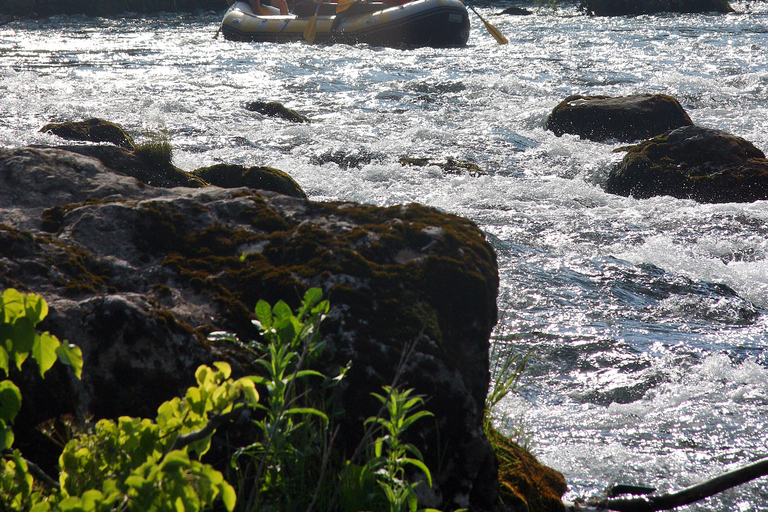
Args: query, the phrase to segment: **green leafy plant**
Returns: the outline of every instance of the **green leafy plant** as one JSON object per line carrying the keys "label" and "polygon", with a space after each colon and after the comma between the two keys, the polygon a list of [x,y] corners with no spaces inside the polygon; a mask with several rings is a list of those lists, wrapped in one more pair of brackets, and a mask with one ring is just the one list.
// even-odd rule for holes
{"label": "green leafy plant", "polygon": [[232,368],[225,362],[216,362],[213,368],[200,365],[195,374],[198,386],[189,387],[184,398],[177,397],[162,404],[158,409],[156,420],[122,417],[117,420],[99,420],[90,432],[77,436],[67,444],[60,458],[62,494],[74,503],[92,502],[106,504],[127,502],[129,510],[172,510],[179,507],[186,511],[197,511],[209,506],[220,496],[227,510],[233,511],[236,499],[234,488],[210,465],[201,463],[198,459],[209,450],[212,436],[219,425],[240,413],[243,407],[255,407],[259,398],[252,380],[245,378],[234,380],[230,378]]}
{"label": "green leafy plant", "polygon": [[254,422],[260,434],[255,442],[237,451],[233,459],[241,484],[240,495],[247,498],[244,503],[244,510],[311,510],[320,498],[329,461],[332,437],[328,435],[330,421],[325,403],[326,392],[343,378],[344,368],[338,377],[330,378],[309,368],[323,350],[324,345],[320,340],[319,326],[329,310],[329,302],[322,300],[322,291],[314,288],[306,291],[301,305],[295,314],[285,302],[279,301],[272,307],[265,301],[259,301],[255,308],[256,324],[262,332],[263,343],[255,342],[245,345],[228,333],[212,333],[212,339],[233,341],[257,356],[256,364],[263,369],[262,375],[249,377],[259,387],[266,390],[266,400],[258,408],[259,415]]}
{"label": "green leafy plant", "polygon": [[423,403],[422,397],[411,397],[412,390],[400,390],[385,385],[385,395],[371,394],[383,404],[387,414],[366,419],[366,423],[376,423],[381,429],[381,435],[376,438],[373,444],[372,454],[360,474],[365,479],[371,474],[375,475],[377,483],[383,492],[389,512],[415,512],[418,506],[415,488],[422,482],[409,482],[406,477],[406,471],[409,466],[413,466],[423,474],[429,486],[432,485],[431,473],[423,461],[423,456],[415,446],[403,441],[403,434],[411,425],[420,419],[432,415],[428,410],[412,411]]}
{"label": "green leafy plant", "polygon": [[[0,299],[0,369],[7,376],[13,363],[20,372],[24,363],[31,354],[43,378],[57,360],[71,367],[77,377],[81,376],[83,362],[81,350],[72,344],[60,342],[56,337],[46,332],[39,333],[35,327],[48,315],[48,305],[40,295],[21,293],[14,289],[6,289]],[[6,499],[12,510],[28,510],[34,501],[41,499],[42,494],[33,490],[33,473],[44,475],[37,466],[24,459],[18,450],[11,450],[14,440],[12,425],[21,408],[23,394],[10,379],[0,381],[0,451],[3,455],[0,465],[0,499]]]}

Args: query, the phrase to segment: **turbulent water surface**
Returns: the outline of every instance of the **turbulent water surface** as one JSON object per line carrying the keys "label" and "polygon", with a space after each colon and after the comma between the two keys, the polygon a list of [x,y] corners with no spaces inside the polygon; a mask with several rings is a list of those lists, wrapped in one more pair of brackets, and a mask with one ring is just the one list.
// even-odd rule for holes
{"label": "turbulent water surface", "polygon": [[[696,124],[740,135],[768,152],[768,4],[735,2],[739,15],[666,15],[625,18],[588,18],[569,8],[522,17],[494,16],[500,8],[481,7],[479,11],[511,40],[499,47],[475,16],[468,47],[456,49],[391,49],[362,46],[311,46],[302,42],[282,45],[233,42],[213,38],[223,12],[117,19],[74,17],[16,21],[0,27],[0,146],[59,143],[53,136],[37,133],[46,122],[100,117],[117,122],[136,135],[164,129],[170,134],[176,165],[187,170],[220,162],[273,166],[289,172],[314,200],[349,200],[384,205],[419,202],[475,220],[498,252],[501,279],[499,339],[530,357],[520,393],[504,401],[502,427],[512,432],[522,423],[533,452],[543,461],[564,473],[569,484],[568,499],[597,494],[614,482],[650,484],[664,491],[675,490],[768,454],[768,203],[704,205],[665,196],[641,201],[607,194],[601,189],[613,164],[621,159],[617,143],[594,143],[571,136],[557,137],[543,129],[547,114],[569,94],[669,93],[679,99]],[[746,485],[684,510],[725,512],[767,510],[766,481]],[[398,160],[402,156],[475,161],[488,175],[446,174],[437,167],[402,167]],[[247,111],[243,105],[252,100],[278,101],[314,119],[311,124],[295,125]]]}

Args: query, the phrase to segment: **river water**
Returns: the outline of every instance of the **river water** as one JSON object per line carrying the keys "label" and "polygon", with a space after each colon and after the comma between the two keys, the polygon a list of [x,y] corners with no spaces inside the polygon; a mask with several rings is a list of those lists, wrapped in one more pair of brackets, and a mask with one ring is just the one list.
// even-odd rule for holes
{"label": "river water", "polygon": [[[664,15],[627,18],[588,18],[571,7],[520,17],[494,15],[501,8],[479,7],[479,11],[511,40],[500,47],[473,14],[469,46],[456,49],[413,49],[232,42],[213,38],[223,12],[114,19],[71,17],[16,21],[0,27],[0,147],[61,142],[37,131],[46,122],[100,117],[117,122],[135,134],[163,130],[170,134],[175,164],[186,171],[220,162],[273,166],[289,172],[314,200],[348,200],[384,205],[419,202],[475,220],[498,252],[501,282],[497,339],[505,348],[530,355],[519,393],[503,401],[501,428],[513,433],[523,424],[522,439],[542,461],[564,473],[569,484],[567,499],[597,495],[612,483],[648,484],[670,492],[768,455],[768,203],[706,205],[667,197],[638,200],[605,194],[601,188],[613,164],[621,159],[617,143],[593,143],[568,135],[559,138],[542,128],[549,112],[569,94],[667,93],[677,97],[696,124],[740,135],[768,152],[768,4],[734,1],[738,15]],[[768,511],[768,489],[763,479],[682,510],[727,512]],[[475,161],[487,175],[446,174],[437,167],[402,167],[398,160],[402,156]],[[246,111],[245,102],[278,101],[314,120],[299,126]]]}

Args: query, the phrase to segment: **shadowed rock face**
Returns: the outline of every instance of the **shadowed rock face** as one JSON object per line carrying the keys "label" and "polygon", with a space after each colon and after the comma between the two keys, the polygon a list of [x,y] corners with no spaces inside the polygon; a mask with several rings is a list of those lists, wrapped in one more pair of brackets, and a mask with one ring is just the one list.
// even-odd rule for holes
{"label": "shadowed rock face", "polygon": [[679,103],[672,96],[643,94],[623,97],[593,96],[572,95],[567,98],[556,107],[547,120],[546,129],[553,131],[558,137],[566,133],[577,135],[583,138],[596,141],[615,139],[622,141],[635,141],[658,135],[672,129],[693,124],[690,118]]}
{"label": "shadowed rock face", "polygon": [[493,451],[482,430],[483,406],[489,382],[488,339],[496,320],[497,269],[494,251],[471,221],[416,204],[385,208],[349,203],[317,203],[276,193],[214,187],[155,188],[124,172],[117,172],[92,155],[54,148],[20,148],[0,151],[0,287],[40,293],[49,303],[50,313],[40,328],[81,346],[85,361],[82,381],[72,381],[65,372],[47,381],[25,383],[23,411],[17,423],[18,443],[33,460],[51,450],[32,434],[35,423],[66,411],[105,417],[129,415],[154,417],[156,406],[192,385],[196,366],[225,358],[241,373],[254,371],[252,359],[233,346],[213,344],[205,339],[212,330],[228,330],[247,340],[259,335],[250,321],[257,300],[284,300],[295,308],[307,287],[321,287],[333,306],[322,332],[328,343],[319,370],[330,372],[353,361],[341,391],[345,413],[339,438],[354,446],[362,433],[362,420],[376,412],[377,404],[369,394],[391,382],[404,345],[418,337],[417,348],[405,367],[402,383],[426,397],[426,406],[436,417],[423,423],[409,440],[420,448],[436,482],[434,491],[422,492],[423,505],[448,509],[469,506],[474,510],[497,510],[497,468]]}
{"label": "shadowed rock face", "polygon": [[631,147],[622,161],[612,170],[605,187],[606,192],[639,198],[666,195],[708,203],[745,202],[768,199],[768,161],[763,153],[748,141],[721,131],[692,126],[676,129]]}

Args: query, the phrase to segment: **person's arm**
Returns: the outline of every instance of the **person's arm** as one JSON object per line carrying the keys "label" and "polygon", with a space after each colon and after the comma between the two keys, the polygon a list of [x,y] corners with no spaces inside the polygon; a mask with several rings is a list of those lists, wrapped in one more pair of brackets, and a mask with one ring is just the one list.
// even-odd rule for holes
{"label": "person's arm", "polygon": [[255,15],[261,15],[262,13],[261,4],[259,0],[249,0],[249,2],[253,10]]}

